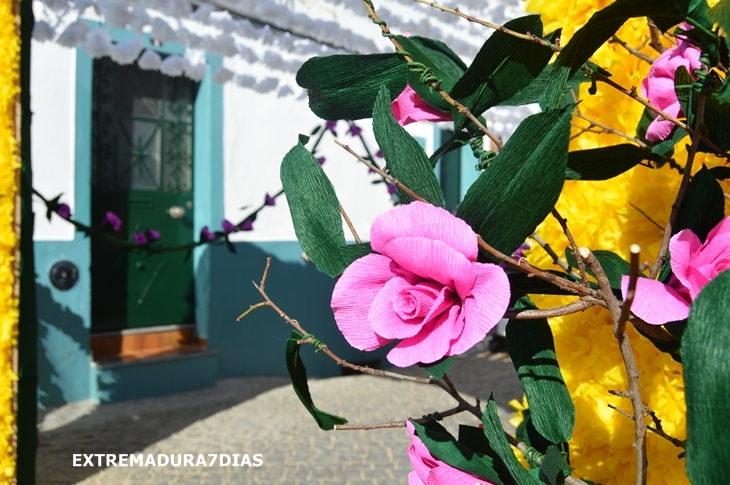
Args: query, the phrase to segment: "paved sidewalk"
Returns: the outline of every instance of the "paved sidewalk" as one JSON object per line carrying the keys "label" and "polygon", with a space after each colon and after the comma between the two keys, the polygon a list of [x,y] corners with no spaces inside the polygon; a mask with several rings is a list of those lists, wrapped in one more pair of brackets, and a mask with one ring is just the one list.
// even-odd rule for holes
{"label": "paved sidewalk", "polygon": [[[303,484],[405,484],[407,474],[411,469],[406,453],[410,441],[404,428],[363,431],[321,431],[297,399],[287,379],[254,377],[222,380],[214,389],[97,407],[90,403],[70,405],[47,414],[41,426],[37,476],[39,485],[82,485]],[[346,417],[351,424],[399,420],[453,407],[455,401],[438,387],[360,375],[309,381],[314,402],[322,409]],[[464,397],[478,395],[485,400],[492,391],[503,412],[509,399],[521,397],[521,389],[508,357],[477,348],[456,360],[449,374]],[[219,454],[263,454],[262,467],[109,467],[72,467],[72,453]],[[476,418],[465,413],[445,420],[446,427],[455,432],[459,423],[478,424]],[[424,375],[421,369],[405,369],[405,373]]]}

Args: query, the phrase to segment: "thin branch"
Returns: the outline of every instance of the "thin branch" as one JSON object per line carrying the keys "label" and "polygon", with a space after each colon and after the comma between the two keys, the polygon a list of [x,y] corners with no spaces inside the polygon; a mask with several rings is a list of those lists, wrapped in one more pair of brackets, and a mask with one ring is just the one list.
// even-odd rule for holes
{"label": "thin branch", "polygon": [[[454,107],[463,115],[471,121],[483,133],[500,149],[504,146],[495,133],[489,130],[472,114],[468,108],[451,97],[440,85],[440,80],[433,80],[428,83],[447,103]],[[402,56],[406,62],[410,63],[414,62],[397,39],[391,33],[385,22],[380,19],[374,9],[373,3],[369,0],[362,0],[368,12],[368,16],[379,26],[384,36],[388,37],[396,49]]]}
{"label": "thin branch", "polygon": [[[353,424],[335,425],[334,429],[338,431],[361,430],[367,430],[391,428],[401,428],[406,426],[406,420],[397,421],[367,424]],[[461,405],[459,405],[451,409],[445,411],[433,413],[429,415],[432,419],[434,418],[438,420],[458,414],[468,410]],[[431,420],[428,418],[419,418],[413,420],[420,424],[425,424]]]}
{"label": "thin branch", "polygon": [[[596,257],[589,248],[581,247],[579,251],[591,269],[599,285],[600,292],[614,322],[614,334],[618,341],[619,347],[627,374],[628,384],[628,391],[631,401],[635,419],[635,440],[634,445],[636,452],[637,463],[636,468],[636,485],[646,485],[648,464],[646,450],[646,435],[645,408],[641,396],[639,382],[639,374],[625,325],[621,329],[622,308],[612,290],[607,276]],[[636,265],[638,274],[638,258],[636,258]]]}
{"label": "thin branch", "polygon": [[625,334],[625,326],[630,314],[631,307],[634,300],[637,281],[639,276],[639,267],[640,245],[632,244],[630,248],[630,266],[629,281],[626,296],[622,305],[620,317],[614,329],[614,334]]}
{"label": "thin branch", "polygon": [[[659,427],[655,428],[647,424],[646,429],[660,436],[668,441],[678,448],[685,449],[686,447],[686,441],[678,439],[669,435],[665,432]],[[613,405],[609,404],[607,406],[612,409],[618,412],[624,416],[630,419],[635,420],[634,416]],[[653,417],[655,416],[652,410],[647,410]]]}
{"label": "thin branch", "polygon": [[566,261],[559,256],[552,248],[549,243],[545,242],[536,232],[529,236],[529,237],[538,243],[538,244],[553,260],[553,264],[557,265],[567,273],[570,273],[577,277],[578,276]]}
{"label": "thin branch", "polygon": [[578,249],[578,247],[570,230],[567,223],[567,219],[561,216],[561,215],[557,209],[553,209],[551,213],[561,226],[570,244],[579,267],[581,280],[584,286],[588,286],[588,282],[585,269],[585,263]]}
{"label": "thin branch", "polygon": [[664,227],[659,224],[644,211],[637,206],[631,202],[629,200],[629,205],[633,208],[635,209],[642,215],[650,222],[662,231],[664,231]]}
{"label": "thin branch", "polygon": [[705,97],[701,93],[698,97],[698,105],[695,125],[696,129],[693,135],[691,146],[689,147],[687,161],[685,169],[675,201],[671,208],[670,216],[667,224],[665,228],[663,237],[659,252],[650,273],[650,278],[655,279],[666,257],[666,253],[668,246],[682,202],[687,190],[689,183],[695,156],[699,147],[699,141],[703,134],[704,130],[703,120],[705,107]]}
{"label": "thin branch", "polygon": [[[655,106],[645,99],[638,95],[635,86],[629,90],[618,84],[609,78],[599,73],[595,73],[596,80],[600,81],[610,86],[635,100],[651,110],[659,116],[664,119],[671,122],[678,127],[686,131],[692,136],[696,133],[694,130],[681,121]],[[705,137],[701,135],[700,142],[712,150],[716,156],[726,158],[727,154]]]}
{"label": "thin branch", "polygon": [[582,297],[578,300],[562,306],[546,309],[536,309],[514,310],[510,310],[505,313],[504,318],[513,319],[526,319],[549,318],[563,316],[583,311],[594,306],[601,306],[605,307],[605,303],[601,300],[589,297]]}
{"label": "thin branch", "polygon": [[650,150],[650,147],[645,143],[639,139],[630,135],[610,127],[600,122],[587,117],[580,112],[576,112],[573,116],[582,119],[590,124],[589,128],[584,128],[577,125],[573,125],[579,128],[589,131],[593,127],[601,128],[602,132],[592,131],[595,133],[604,133],[613,134],[629,140],[635,143],[642,148]]}
{"label": "thin branch", "polygon": [[355,240],[358,244],[362,242],[353,225],[349,217],[345,211],[341,203],[339,205],[339,209],[341,214],[352,234]]}
{"label": "thin branch", "polygon": [[620,45],[630,53],[640,59],[650,64],[650,65],[654,63],[655,59],[647,55],[640,52],[636,49],[632,47],[627,43],[614,34],[609,41],[609,43],[616,43]]}
{"label": "thin branch", "polygon": [[467,20],[470,22],[479,24],[492,29],[500,31],[512,36],[523,39],[543,45],[555,51],[560,51],[560,46],[556,44],[552,44],[537,36],[529,33],[525,34],[511,30],[501,25],[482,20],[464,13],[457,7],[453,9],[433,2],[429,0],[415,0],[416,2],[421,3],[445,12],[458,16]]}
{"label": "thin branch", "polygon": [[661,55],[666,49],[661,42],[661,33],[659,29],[651,19],[647,16],[648,25],[650,29],[651,37],[651,41],[648,45]]}

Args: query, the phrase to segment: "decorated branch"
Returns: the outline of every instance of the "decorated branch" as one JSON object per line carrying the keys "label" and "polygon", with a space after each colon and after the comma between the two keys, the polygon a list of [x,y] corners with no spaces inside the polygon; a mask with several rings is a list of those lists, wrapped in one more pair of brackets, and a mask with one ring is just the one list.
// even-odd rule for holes
{"label": "decorated branch", "polygon": [[[324,119],[369,119],[386,164],[382,168],[337,143],[394,187],[402,205],[376,217],[367,242],[348,243],[343,225],[353,226],[324,170],[300,140],[282,161],[281,178],[298,239],[309,261],[336,280],[331,302],[335,322],[350,346],[367,352],[389,345],[387,360],[395,367],[421,366],[423,378],[351,364],[280,308],[266,290],[270,259],[256,287],[263,298],[240,317],[267,305],[293,327],[286,348],[287,367],[296,393],[322,430],[343,430],[406,427],[411,440],[409,484],[498,484],[725,483],[724,457],[730,440],[722,431],[730,426],[730,222],[727,212],[730,144],[729,1],[713,2],[713,9],[703,0],[618,0],[605,7],[574,15],[573,2],[532,0],[527,7],[543,13],[514,19],[502,26],[432,2],[421,3],[494,30],[469,66],[440,40],[392,33],[371,0],[363,0],[363,11],[393,44],[392,54],[317,56],[303,65],[296,80],[309,91],[312,112]],[[307,344],[343,366],[363,373],[440,387],[454,399],[454,407],[415,417],[407,408],[398,422],[355,424],[321,410],[313,402],[299,350]],[[508,318],[506,345],[525,392],[512,435],[505,431],[496,414],[496,403],[463,398],[447,374],[453,358],[476,346],[502,318]],[[480,174],[453,215],[447,211],[434,166],[443,155],[470,144]],[[490,108],[538,103],[541,111],[525,119],[505,143],[488,128]],[[453,123],[453,136],[432,153],[426,153],[402,126],[417,121]],[[455,438],[438,422],[466,412],[478,417],[482,427],[461,426]],[[491,139],[494,150],[483,149],[483,135]]]}

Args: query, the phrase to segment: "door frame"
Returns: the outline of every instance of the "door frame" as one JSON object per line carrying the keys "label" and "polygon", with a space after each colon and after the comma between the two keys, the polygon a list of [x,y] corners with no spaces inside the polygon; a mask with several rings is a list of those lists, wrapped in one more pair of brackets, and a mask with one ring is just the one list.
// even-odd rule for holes
{"label": "door frame", "polygon": [[[203,226],[217,227],[224,216],[223,181],[223,86],[212,82],[213,73],[222,65],[221,57],[205,53],[209,68],[207,75],[200,83],[195,102],[193,146],[195,169],[193,173],[193,216],[194,220],[193,237],[197,238]],[[75,174],[75,218],[82,223],[92,226],[91,215],[92,113],[93,59],[80,48],[76,48]],[[193,251],[193,269],[195,284],[195,309],[196,331],[198,337],[206,339],[208,334],[209,309],[207,305],[209,298],[209,250],[204,244]],[[143,46],[163,54],[184,54],[185,48],[178,43],[167,43],[161,46],[153,45],[148,34],[142,34]],[[132,40],[136,35],[125,30],[108,28],[104,23],[88,21],[92,29],[107,28],[113,42]],[[80,277],[92,284],[90,267],[80,268]],[[89,242],[87,249],[90,258],[91,246]],[[90,319],[91,301],[87,306]]]}

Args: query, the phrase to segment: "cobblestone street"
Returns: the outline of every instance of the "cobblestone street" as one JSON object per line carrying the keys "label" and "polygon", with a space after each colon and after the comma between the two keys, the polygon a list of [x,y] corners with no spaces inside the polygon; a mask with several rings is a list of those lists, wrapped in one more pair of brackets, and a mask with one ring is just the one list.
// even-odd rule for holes
{"label": "cobblestone street", "polygon": [[[406,454],[409,439],[404,428],[363,431],[321,431],[296,397],[287,378],[253,377],[221,380],[214,389],[157,398],[99,406],[89,402],[75,404],[47,412],[41,425],[37,475],[39,485],[98,485],[287,484],[405,484],[411,467]],[[345,417],[353,424],[400,420],[454,407],[453,399],[437,387],[361,375],[309,381],[314,403],[322,409]],[[521,388],[507,354],[490,354],[483,345],[457,358],[449,373],[461,394],[486,399],[492,392],[505,418],[509,415],[506,404],[511,399],[521,397]],[[72,467],[72,453],[216,454],[262,454],[264,463],[259,467],[172,467]],[[446,427],[455,433],[459,423],[478,424],[476,418],[465,413],[445,420]],[[405,369],[410,375],[426,375],[419,368]]]}

